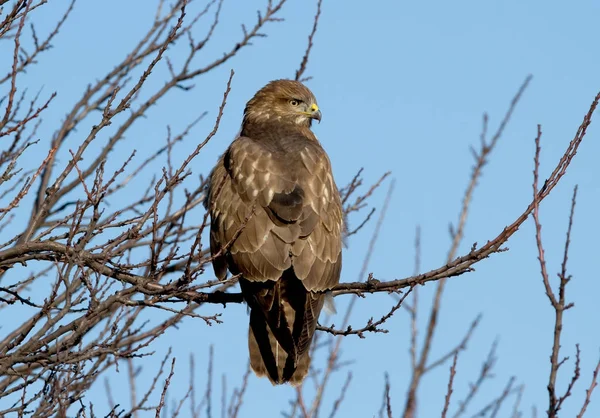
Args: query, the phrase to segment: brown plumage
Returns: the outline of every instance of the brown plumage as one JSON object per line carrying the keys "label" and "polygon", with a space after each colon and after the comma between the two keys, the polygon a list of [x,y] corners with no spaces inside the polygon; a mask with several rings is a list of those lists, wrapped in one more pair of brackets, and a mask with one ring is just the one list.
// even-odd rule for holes
{"label": "brown plumage", "polygon": [[247,104],[240,134],[221,157],[211,174],[206,204],[211,216],[210,242],[215,274],[220,279],[225,279],[228,270],[234,274],[241,274],[240,283],[242,292],[250,310],[249,349],[251,366],[257,375],[268,377],[273,384],[299,384],[307,374],[310,362],[309,349],[325,296],[322,292],[334,287],[340,279],[343,218],[339,193],[333,178],[329,158],[310,128],[313,118],[320,121],[321,115],[314,96],[302,83],[289,80],[277,80],[265,85]]}

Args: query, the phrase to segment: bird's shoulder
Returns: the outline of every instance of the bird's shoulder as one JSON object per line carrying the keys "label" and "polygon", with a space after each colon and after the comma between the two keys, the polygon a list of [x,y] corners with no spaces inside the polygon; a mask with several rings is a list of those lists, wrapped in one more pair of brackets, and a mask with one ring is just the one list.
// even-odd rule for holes
{"label": "bird's shoulder", "polygon": [[264,128],[244,131],[233,141],[223,156],[222,164],[227,171],[231,173],[235,167],[250,164],[252,169],[292,173],[306,169],[313,171],[315,165],[324,167],[330,171],[330,163],[327,154],[314,134],[308,129],[275,127],[271,129]]}

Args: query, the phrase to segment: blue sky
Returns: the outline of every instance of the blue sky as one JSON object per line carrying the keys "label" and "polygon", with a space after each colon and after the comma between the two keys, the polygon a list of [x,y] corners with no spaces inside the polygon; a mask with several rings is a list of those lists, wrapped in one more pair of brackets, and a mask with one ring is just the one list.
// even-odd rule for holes
{"label": "blue sky", "polygon": [[[496,128],[517,89],[529,73],[534,76],[481,179],[473,201],[460,255],[467,252],[473,242],[486,243],[523,212],[530,199],[536,125],[543,125],[541,176],[548,175],[573,137],[600,85],[597,28],[600,5],[597,1],[487,1],[430,2],[326,0],[307,71],[324,119],[313,129],[329,153],[338,185],[345,185],[361,166],[368,184],[390,169],[397,186],[368,270],[379,280],[393,280],[412,274],[414,228],[422,227],[422,271],[443,266],[449,245],[448,224],[456,221],[472,164],[469,146],[478,144],[483,111],[490,114],[490,132]],[[521,405],[526,417],[536,405],[540,416],[546,408],[553,312],[544,292],[537,261],[533,224],[530,219],[507,244],[510,250],[477,264],[475,272],[449,280],[431,358],[436,358],[451,349],[460,339],[474,317],[481,312],[484,316],[467,350],[459,356],[451,413],[466,393],[493,341],[499,339],[495,377],[487,383],[470,414],[499,394],[511,375],[526,387]],[[210,113],[174,155],[180,162],[210,130],[231,68],[236,72],[221,128],[193,164],[194,174],[207,173],[238,131],[245,102],[270,79],[293,77],[303,54],[317,2],[289,0],[280,14],[286,21],[267,24],[261,37],[225,65],[194,81],[195,90],[173,92],[128,134],[127,149],[139,149],[139,158],[164,143],[166,125],[181,129],[205,110]],[[582,349],[581,380],[564,406],[564,417],[577,415],[600,351],[598,327],[600,284],[595,261],[600,223],[597,216],[600,207],[599,128],[594,121],[566,177],[541,207],[546,253],[552,280],[560,266],[572,188],[580,185],[569,263],[572,279],[566,294],[576,307],[566,313],[561,354],[573,357],[576,342]],[[155,12],[155,1],[112,1],[79,3],[54,45],[24,79],[30,89],[59,93],[40,130],[41,142],[49,141],[54,122],[60,120],[88,82],[111,70],[149,25]],[[390,374],[392,405],[396,416],[402,411],[410,371],[408,349],[410,333],[408,315],[403,310],[386,323],[389,333],[345,338],[342,357],[352,361],[353,380],[339,416],[369,417],[379,410],[385,371]],[[224,325],[208,327],[200,320],[185,320],[179,329],[170,330],[153,346],[160,357],[171,347],[178,362],[170,393],[184,393],[188,386],[189,354],[195,353],[199,389],[203,388],[209,343],[214,345],[217,375],[226,374],[229,388],[238,382],[247,362],[245,306],[205,307],[202,312],[223,312]],[[214,60],[241,38],[240,24],[254,25],[256,10],[264,8],[266,2],[225,0],[220,24],[207,48],[196,58],[198,66]],[[278,416],[294,393],[290,387],[272,388],[268,382],[252,377],[241,416]],[[436,417],[442,410],[449,364],[424,377],[420,393],[420,417]],[[374,226],[372,222],[349,241],[341,280],[355,282]],[[383,293],[358,300],[351,323],[362,327],[371,316],[382,316],[394,301]],[[54,0],[37,15],[38,31],[44,34],[64,8]],[[105,400],[102,383],[87,394],[98,408]],[[559,389],[564,389],[573,369],[571,360],[561,370]],[[420,288],[421,308],[428,307],[434,285]],[[165,73],[165,63],[150,78],[149,87],[162,85]],[[128,403],[120,378],[112,378],[113,392]],[[600,394],[596,394],[586,416],[600,416]],[[381,207],[387,184],[374,195],[372,202]],[[336,394],[329,392],[322,413],[327,416]],[[344,372],[335,375],[330,387],[341,386],[346,376]],[[182,49],[173,49],[170,56],[175,63],[183,59]],[[335,300],[341,313],[350,296]],[[153,363],[146,360],[144,376],[151,376]],[[199,35],[207,29],[206,21],[198,26]],[[421,330],[427,315],[421,310]],[[72,141],[85,137],[84,129]]]}

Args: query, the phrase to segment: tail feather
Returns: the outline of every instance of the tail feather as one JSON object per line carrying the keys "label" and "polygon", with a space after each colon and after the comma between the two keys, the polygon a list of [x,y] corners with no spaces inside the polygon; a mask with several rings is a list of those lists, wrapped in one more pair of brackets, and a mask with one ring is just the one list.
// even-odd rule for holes
{"label": "tail feather", "polygon": [[249,348],[250,364],[256,375],[261,377],[266,376],[274,385],[281,384],[288,382],[295,386],[301,383],[308,372],[311,360],[308,350],[301,354],[296,356],[294,353],[288,354],[277,340],[268,325],[263,315],[259,312],[251,311],[250,316],[249,339]]}
{"label": "tail feather", "polygon": [[315,331],[318,318],[324,302],[324,295],[308,292],[290,268],[277,282],[250,282],[246,280],[240,280],[243,292],[250,308],[249,344],[250,362],[252,368],[258,376],[267,376],[274,385],[288,382],[294,385],[300,384],[308,372],[310,364],[309,348]]}

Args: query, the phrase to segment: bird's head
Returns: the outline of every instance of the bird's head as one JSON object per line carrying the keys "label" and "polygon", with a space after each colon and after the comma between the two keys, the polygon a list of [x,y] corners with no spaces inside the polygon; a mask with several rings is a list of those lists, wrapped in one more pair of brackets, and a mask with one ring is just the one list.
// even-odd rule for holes
{"label": "bird's head", "polygon": [[256,93],[252,99],[247,103],[244,113],[244,123],[255,123],[276,122],[310,127],[313,119],[321,121],[321,113],[317,104],[316,99],[312,92],[300,82],[289,80],[276,80],[270,82]]}

